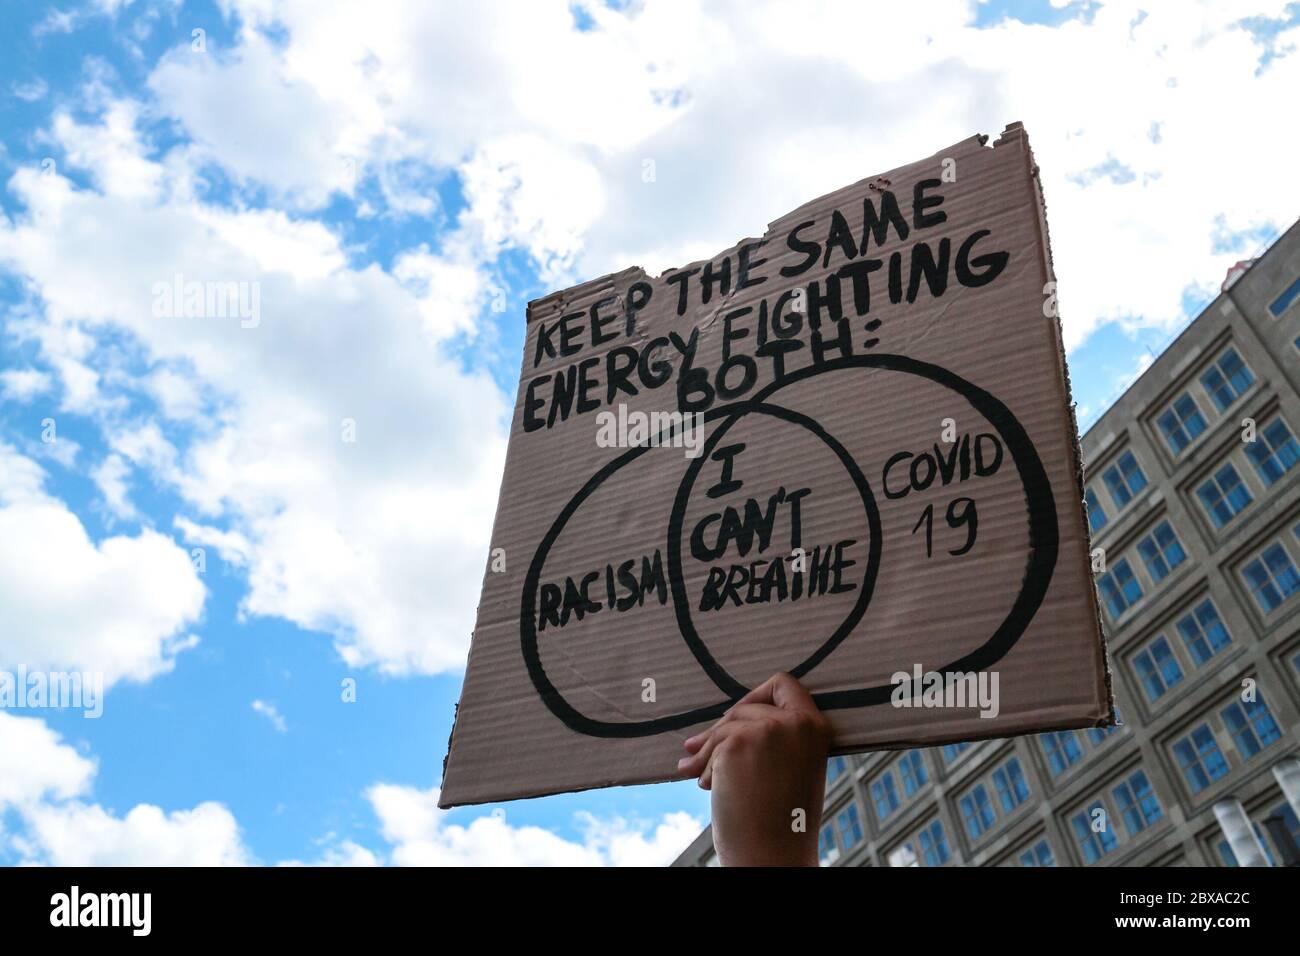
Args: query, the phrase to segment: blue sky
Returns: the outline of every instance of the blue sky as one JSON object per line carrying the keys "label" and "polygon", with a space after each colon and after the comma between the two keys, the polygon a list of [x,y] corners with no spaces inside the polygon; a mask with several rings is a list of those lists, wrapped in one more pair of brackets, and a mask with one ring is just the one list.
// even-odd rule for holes
{"label": "blue sky", "polygon": [[[509,11],[379,3],[368,17],[328,4],[91,2],[0,6],[0,513],[8,558],[0,562],[0,668],[99,669],[109,684],[102,718],[51,708],[0,710],[0,755],[19,775],[0,789],[0,862],[667,862],[708,816],[707,799],[691,783],[616,789],[442,813],[432,810],[482,573],[529,298],[635,262],[655,271],[722,248],[810,196],[1019,118],[1027,124],[1044,175],[1075,394],[1086,426],[1214,294],[1228,264],[1255,253],[1292,220],[1300,187],[1265,175],[1264,157],[1291,155],[1296,134],[1268,106],[1296,88],[1297,4],[1148,15],[1139,4],[941,3],[920,25],[904,3],[872,15],[827,5],[792,23],[781,9],[541,3]],[[264,322],[158,319],[154,286],[178,274],[259,284]],[[861,37],[874,30],[893,39],[863,63]],[[1201,184],[1233,168],[1232,188],[1208,194]],[[356,421],[355,449],[335,435],[340,417]],[[427,586],[433,564],[452,566],[440,591]],[[638,173],[648,157],[661,173],[650,190]],[[1081,92],[1076,72],[1091,64],[1093,86]],[[340,700],[347,678],[357,681],[356,702]]]}

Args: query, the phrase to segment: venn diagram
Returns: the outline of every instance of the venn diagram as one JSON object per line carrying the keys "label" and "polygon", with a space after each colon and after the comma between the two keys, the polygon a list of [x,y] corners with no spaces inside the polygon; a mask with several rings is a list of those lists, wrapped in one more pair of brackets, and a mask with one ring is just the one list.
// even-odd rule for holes
{"label": "venn diagram", "polygon": [[[1017,471],[1023,491],[1029,540],[1022,581],[1004,619],[982,642],[934,671],[977,672],[992,667],[1017,643],[1041,606],[1056,566],[1059,547],[1057,513],[1048,475],[1026,430],[1000,399],[943,367],[905,356],[884,353],[844,357],[794,371],[745,400],[707,410],[704,424],[711,427],[701,455],[690,460],[674,497],[665,543],[668,584],[680,636],[701,669],[719,692],[715,700],[675,713],[639,720],[600,720],[583,713],[569,702],[546,673],[539,647],[537,604],[539,588],[553,547],[584,503],[611,479],[653,448],[650,443],[630,448],[597,470],[571,497],[542,538],[525,576],[520,605],[520,647],[532,685],[549,710],[569,728],[585,735],[607,738],[642,737],[685,728],[718,718],[750,689],[726,670],[698,632],[687,593],[682,564],[682,533],[686,512],[704,463],[738,423],[760,416],[794,425],[816,438],[840,464],[861,506],[862,536],[867,552],[855,601],[834,630],[801,659],[790,659],[784,669],[799,679],[809,675],[852,634],[871,604],[882,557],[881,519],[875,496],[862,467],[842,444],[811,415],[782,404],[782,391],[810,378],[857,369],[877,369],[913,377],[903,382],[928,381],[955,394],[994,427]],[[865,686],[814,693],[814,699],[823,710],[877,706],[890,701],[893,685]]]}

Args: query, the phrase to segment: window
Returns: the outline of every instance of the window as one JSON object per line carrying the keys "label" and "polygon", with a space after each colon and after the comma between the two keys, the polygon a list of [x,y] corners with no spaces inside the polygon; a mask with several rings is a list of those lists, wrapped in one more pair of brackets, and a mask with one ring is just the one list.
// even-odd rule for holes
{"label": "window", "polygon": [[1174,743],[1173,749],[1182,774],[1193,794],[1198,793],[1228,772],[1228,767],[1207,724],[1201,724],[1185,737]]}
{"label": "window", "polygon": [[1214,402],[1219,412],[1224,412],[1254,381],[1253,375],[1240,358],[1235,349],[1229,347],[1201,377],[1200,381]]}
{"label": "window", "polygon": [[1121,509],[1126,506],[1133,497],[1147,485],[1147,480],[1131,451],[1125,451],[1114,464],[1104,472],[1103,479],[1116,506]]}
{"label": "window", "polygon": [[1166,639],[1162,634],[1133,657],[1133,665],[1149,701],[1155,701],[1183,679],[1183,672]]}
{"label": "window", "polygon": [[1227,463],[1198,488],[1197,494],[1216,529],[1220,529],[1252,502],[1252,497],[1232,463]]}
{"label": "window", "polygon": [[848,769],[848,761],[842,756],[837,756],[829,759],[827,766],[827,783],[832,784],[846,773]]}
{"label": "window", "polygon": [[1019,865],[1023,867],[1048,867],[1055,866],[1055,861],[1050,846],[1045,839],[1041,839],[1027,850],[1019,855],[1018,860]]}
{"label": "window", "polygon": [[851,802],[835,817],[841,845],[846,851],[857,845],[864,838],[856,803]]}
{"label": "window", "polygon": [[1074,731],[1058,731],[1038,736],[1040,744],[1048,761],[1053,776],[1057,776],[1064,772],[1067,768],[1082,757],[1082,749]]}
{"label": "window", "polygon": [[1094,491],[1088,489],[1085,494],[1090,531],[1095,534],[1103,528],[1107,522],[1108,518]]}
{"label": "window", "polygon": [[1263,612],[1267,614],[1281,605],[1300,588],[1300,578],[1290,557],[1279,542],[1275,542],[1243,568],[1242,574],[1253,596]]}
{"label": "window", "polygon": [[1217,845],[1217,849],[1224,867],[1238,867],[1239,864],[1235,854],[1232,850],[1229,841],[1225,839],[1219,841]]}
{"label": "window", "polygon": [[[1283,802],[1273,808],[1265,819],[1277,816],[1281,818],[1288,832],[1296,843],[1300,846],[1300,818],[1287,802]],[[1273,837],[1272,831],[1268,830],[1270,840],[1265,842],[1266,849],[1271,841],[1280,854],[1281,847]]]}
{"label": "window", "polygon": [[1072,817],[1072,826],[1086,863],[1095,863],[1117,846],[1117,840],[1110,825],[1104,806],[1099,801]]}
{"label": "window", "polygon": [[1009,813],[1028,798],[1030,791],[1017,758],[1012,758],[993,773],[993,779],[1003,813]]}
{"label": "window", "polygon": [[1134,603],[1143,596],[1140,584],[1134,575],[1127,559],[1121,559],[1113,565],[1111,570],[1102,575],[1098,580],[1098,588],[1112,618],[1118,619]]}
{"label": "window", "polygon": [[1207,599],[1178,621],[1176,626],[1189,653],[1198,667],[1204,664],[1215,654],[1231,642],[1231,638],[1212,603]]}
{"label": "window", "polygon": [[978,838],[996,822],[996,815],[991,803],[986,789],[983,784],[978,784],[959,801],[968,834],[973,839]]}
{"label": "window", "polygon": [[960,743],[944,745],[941,750],[945,763],[951,764],[956,760],[958,756],[970,746],[969,742],[960,742]]}
{"label": "window", "polygon": [[1157,424],[1171,450],[1176,457],[1198,436],[1206,429],[1206,422],[1202,414],[1190,395],[1184,391],[1157,420]]}
{"label": "window", "polygon": [[1296,278],[1269,306],[1269,311],[1275,317],[1280,317],[1300,296],[1300,278]]}
{"label": "window", "polygon": [[871,784],[871,792],[878,820],[883,823],[900,805],[892,772],[887,770]]}
{"label": "window", "polygon": [[832,825],[828,823],[822,827],[819,836],[819,862],[823,865],[828,865],[834,862],[840,855]]}
{"label": "window", "polygon": [[1280,731],[1261,694],[1257,692],[1255,701],[1236,700],[1221,711],[1222,718],[1233,739],[1239,754],[1245,759],[1249,759],[1269,744],[1280,738]]}
{"label": "window", "polygon": [[1153,530],[1138,543],[1138,550],[1153,582],[1160,583],[1171,571],[1186,559],[1186,553],[1168,521],[1164,519]]}
{"label": "window", "polygon": [[908,797],[913,796],[928,779],[922,755],[919,751],[907,751],[899,760],[900,773],[902,778],[904,794]]}
{"label": "window", "polygon": [[936,819],[919,833],[917,841],[921,849],[921,854],[926,866],[940,866],[949,859],[949,852],[942,822]]}
{"label": "window", "polygon": [[1129,836],[1134,836],[1162,817],[1162,810],[1143,770],[1137,770],[1111,791]]}
{"label": "window", "polygon": [[1257,433],[1255,441],[1246,445],[1247,455],[1266,486],[1272,485],[1300,460],[1300,446],[1282,419],[1276,418]]}

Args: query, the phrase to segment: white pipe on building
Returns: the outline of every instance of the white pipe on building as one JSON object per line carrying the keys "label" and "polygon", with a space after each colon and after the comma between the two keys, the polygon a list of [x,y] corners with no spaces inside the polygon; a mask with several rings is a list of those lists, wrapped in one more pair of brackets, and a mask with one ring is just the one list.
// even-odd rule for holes
{"label": "white pipe on building", "polygon": [[1262,844],[1257,836],[1240,800],[1233,797],[1228,797],[1214,804],[1213,812],[1240,866],[1245,867],[1268,867],[1269,863]]}

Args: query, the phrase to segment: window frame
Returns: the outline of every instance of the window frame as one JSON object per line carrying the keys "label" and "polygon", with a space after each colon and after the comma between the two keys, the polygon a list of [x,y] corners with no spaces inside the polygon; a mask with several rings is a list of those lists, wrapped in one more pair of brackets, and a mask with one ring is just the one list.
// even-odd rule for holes
{"label": "window frame", "polygon": [[[1198,378],[1199,383],[1211,401],[1220,416],[1225,415],[1232,406],[1254,385],[1257,380],[1253,372],[1232,343],[1222,348],[1214,359],[1206,364]],[[1231,354],[1240,366],[1239,371],[1245,374],[1247,381],[1239,387],[1232,376],[1222,368],[1222,362]],[[1225,403],[1220,403],[1220,396],[1216,394],[1218,387],[1233,392],[1231,398]],[[1217,374],[1220,380],[1217,388],[1210,384],[1207,379]]]}
{"label": "window frame", "polygon": [[[1149,703],[1154,703],[1167,694],[1187,677],[1175,649],[1163,630],[1145,642],[1129,656],[1130,666]],[[1159,681],[1162,689],[1158,693],[1152,694],[1152,689],[1148,682],[1151,677]],[[1156,645],[1163,645],[1167,655],[1163,661],[1158,659],[1155,651]],[[1170,679],[1163,664],[1171,664],[1177,672],[1177,677]],[[1151,671],[1144,674],[1142,666],[1139,662],[1144,657],[1147,661]]]}
{"label": "window frame", "polygon": [[[1228,775],[1230,768],[1207,717],[1202,719],[1184,734],[1170,741],[1169,750],[1184,782],[1191,794],[1195,796],[1210,788],[1219,780]],[[1199,770],[1205,782],[1197,784],[1187,776],[1190,769]],[[1210,749],[1206,749],[1195,738],[1203,730]],[[1191,759],[1185,762],[1179,751],[1180,745],[1186,747]],[[1206,757],[1211,758],[1210,765],[1206,765]]]}
{"label": "window frame", "polygon": [[[1174,625],[1195,669],[1199,669],[1233,643],[1233,637],[1211,597],[1207,595],[1199,600],[1193,607],[1189,604],[1186,612],[1175,619]],[[1225,639],[1215,647],[1210,638],[1211,631],[1205,627],[1201,612],[1207,605]],[[1183,625],[1189,618],[1197,630],[1197,636],[1210,649],[1209,654],[1202,659]]]}
{"label": "window frame", "polygon": [[[1153,585],[1159,585],[1188,559],[1187,551],[1167,517],[1162,517],[1137,542],[1135,547]],[[1157,537],[1162,529],[1168,530],[1169,540],[1165,545],[1161,545]],[[1153,567],[1153,563],[1159,561],[1165,568],[1158,576]],[[1171,562],[1169,555],[1171,547],[1177,551],[1178,557]],[[1148,544],[1154,554],[1148,555],[1144,548]]]}
{"label": "window frame", "polygon": [[[1196,486],[1195,495],[1205,515],[1216,532],[1222,531],[1256,501],[1250,487],[1229,456],[1212,469]],[[1229,472],[1236,483],[1227,485],[1220,479]],[[1217,495],[1212,502],[1205,490],[1212,486]],[[1234,494],[1245,495],[1245,500],[1239,506],[1233,498]],[[1218,510],[1221,506],[1230,512],[1221,521]]]}
{"label": "window frame", "polygon": [[969,838],[973,841],[979,840],[990,832],[997,825],[998,815],[993,802],[983,780],[970,787],[959,797],[958,806],[962,813],[963,823]]}
{"label": "window frame", "polygon": [[[1238,574],[1260,613],[1267,617],[1280,610],[1300,592],[1300,568],[1280,536],[1267,543],[1239,566]],[[1268,558],[1275,550],[1285,559],[1285,566],[1276,576]],[[1280,599],[1266,608],[1260,596],[1270,587],[1275,587]],[[1264,581],[1257,586],[1249,576],[1251,569],[1257,566],[1264,574]],[[1292,583],[1290,590],[1284,591],[1276,587],[1284,579]]]}
{"label": "window frame", "polygon": [[[1117,513],[1121,512],[1150,485],[1141,465],[1131,447],[1125,447],[1102,472],[1102,483],[1107,489],[1112,501],[1118,509]],[[1126,458],[1131,462],[1132,468],[1126,472],[1125,463]],[[1139,481],[1135,488],[1132,479],[1135,475]],[[1116,494],[1118,488],[1121,494]]]}
{"label": "window frame", "polygon": [[[1285,477],[1292,469],[1300,465],[1300,442],[1281,414],[1276,414],[1265,423],[1256,427],[1255,441],[1246,444],[1245,454],[1265,488],[1270,488]],[[1261,441],[1270,440],[1267,431],[1275,426],[1280,426],[1286,435],[1286,440],[1276,447],[1269,445],[1267,453],[1261,460],[1257,454]],[[1274,462],[1281,470],[1274,476],[1270,477],[1263,466]],[[1289,464],[1283,464],[1284,452],[1289,452],[1293,457]]]}
{"label": "window frame", "polygon": [[[1177,459],[1203,435],[1209,428],[1208,420],[1196,401],[1189,388],[1184,388],[1180,393],[1169,401],[1154,418],[1156,427],[1173,457]],[[1184,417],[1177,407],[1184,398],[1191,406],[1191,413]],[[1174,428],[1168,428],[1164,420],[1171,415],[1176,423]],[[1193,433],[1188,427],[1188,422],[1199,421],[1199,425]],[[1178,432],[1183,435],[1183,442],[1180,446],[1173,438]]]}
{"label": "window frame", "polygon": [[[1300,276],[1297,277],[1268,303],[1267,307],[1270,314],[1274,319],[1280,319],[1300,301]],[[1281,303],[1280,308],[1275,308]]]}

